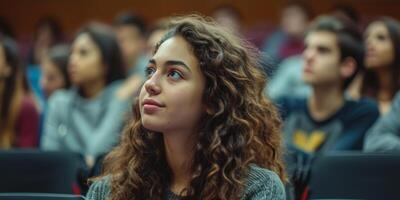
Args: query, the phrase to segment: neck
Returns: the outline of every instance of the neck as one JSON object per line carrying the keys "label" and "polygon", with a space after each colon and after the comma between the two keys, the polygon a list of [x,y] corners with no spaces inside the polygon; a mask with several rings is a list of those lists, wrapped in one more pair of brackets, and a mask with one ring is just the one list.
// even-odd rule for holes
{"label": "neck", "polygon": [[344,97],[343,92],[340,87],[341,86],[328,86],[326,87],[313,87],[313,93],[309,99],[308,104],[309,110],[312,117],[316,120],[323,120],[328,118],[340,108],[341,108],[344,103]]}
{"label": "neck", "polygon": [[81,90],[82,94],[84,97],[89,99],[97,97],[97,95],[99,95],[106,85],[105,80],[98,80],[82,85]]}
{"label": "neck", "polygon": [[[167,162],[172,171],[172,178],[171,187],[171,191],[178,194],[190,184],[191,170],[191,165],[193,154],[193,140],[190,136],[194,134],[183,133],[179,133],[173,132],[175,133],[163,133],[164,137],[164,142]],[[187,136],[189,137],[181,137],[183,136]]]}
{"label": "neck", "polygon": [[389,101],[392,97],[393,90],[392,79],[392,75],[388,67],[380,67],[379,70],[376,71],[377,73],[379,84],[379,89],[377,95],[378,101]]}

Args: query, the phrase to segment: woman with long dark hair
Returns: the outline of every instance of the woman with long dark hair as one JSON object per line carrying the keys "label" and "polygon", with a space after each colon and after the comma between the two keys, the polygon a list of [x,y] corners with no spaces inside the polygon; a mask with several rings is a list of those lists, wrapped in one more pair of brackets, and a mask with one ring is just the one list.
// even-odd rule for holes
{"label": "woman with long dark hair", "polygon": [[24,75],[15,42],[8,38],[2,38],[0,41],[0,148],[36,147],[38,143],[39,121],[39,116],[36,104],[28,86],[26,78]]}
{"label": "woman with long dark hair", "polygon": [[261,70],[256,51],[242,39],[219,27],[209,20],[196,16],[186,16],[172,23],[172,27],[158,44],[146,70],[147,77],[134,109],[135,117],[124,132],[120,144],[105,158],[105,172],[91,187],[88,193],[88,199],[109,199],[113,200],[132,199],[200,199],[204,200],[219,199],[286,199],[282,180],[286,179],[281,158],[281,137],[279,132],[281,123],[274,105],[263,95],[265,76]]}
{"label": "woman with long dark hair", "polygon": [[66,150],[80,153],[85,156],[88,166],[93,165],[95,158],[109,151],[117,142],[124,123],[124,113],[129,107],[130,101],[125,98],[121,98],[116,94],[121,85],[121,81],[124,77],[122,56],[114,34],[111,28],[101,24],[90,24],[82,29],[74,39],[68,64],[68,70],[69,76],[72,86],[70,90],[60,90],[54,93],[49,100],[44,125],[44,133],[41,145],[44,150]]}
{"label": "woman with long dark hair", "polygon": [[377,100],[382,114],[386,113],[389,109],[390,105],[395,94],[400,88],[400,25],[398,21],[384,16],[383,18],[376,20],[369,24],[365,32],[365,43],[366,49],[365,62],[366,70],[364,75],[362,87],[361,91],[362,95],[371,97]]}

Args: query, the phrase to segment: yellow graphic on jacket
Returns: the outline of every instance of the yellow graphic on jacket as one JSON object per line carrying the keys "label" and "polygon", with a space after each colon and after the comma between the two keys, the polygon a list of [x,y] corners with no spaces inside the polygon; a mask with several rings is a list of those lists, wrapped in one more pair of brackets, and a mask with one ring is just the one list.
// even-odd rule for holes
{"label": "yellow graphic on jacket", "polygon": [[326,138],[326,134],[323,132],[318,130],[314,131],[309,134],[301,130],[296,130],[293,135],[293,143],[299,148],[307,152],[315,152],[322,144],[325,140]]}

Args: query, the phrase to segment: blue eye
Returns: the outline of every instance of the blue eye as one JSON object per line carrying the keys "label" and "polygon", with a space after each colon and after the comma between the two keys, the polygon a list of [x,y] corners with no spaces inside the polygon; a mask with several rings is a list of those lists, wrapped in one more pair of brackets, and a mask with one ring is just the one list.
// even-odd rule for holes
{"label": "blue eye", "polygon": [[147,78],[148,77],[154,74],[155,70],[155,69],[151,67],[147,67],[145,70],[145,74]]}
{"label": "blue eye", "polygon": [[175,80],[178,80],[182,78],[182,76],[179,72],[175,71],[171,71],[168,75],[170,77]]}

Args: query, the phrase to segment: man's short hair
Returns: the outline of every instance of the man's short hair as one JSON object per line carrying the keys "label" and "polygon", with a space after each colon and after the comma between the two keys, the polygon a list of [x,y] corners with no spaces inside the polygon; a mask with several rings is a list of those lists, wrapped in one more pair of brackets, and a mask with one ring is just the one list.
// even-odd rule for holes
{"label": "man's short hair", "polygon": [[322,31],[326,31],[335,34],[337,39],[340,53],[340,61],[343,61],[347,58],[353,58],[356,62],[356,69],[354,73],[349,77],[344,80],[343,88],[346,89],[350,84],[358,72],[364,67],[363,63],[364,53],[362,35],[356,24],[349,20],[347,20],[338,16],[321,16],[316,19],[311,25],[306,33],[308,34],[312,32]]}

